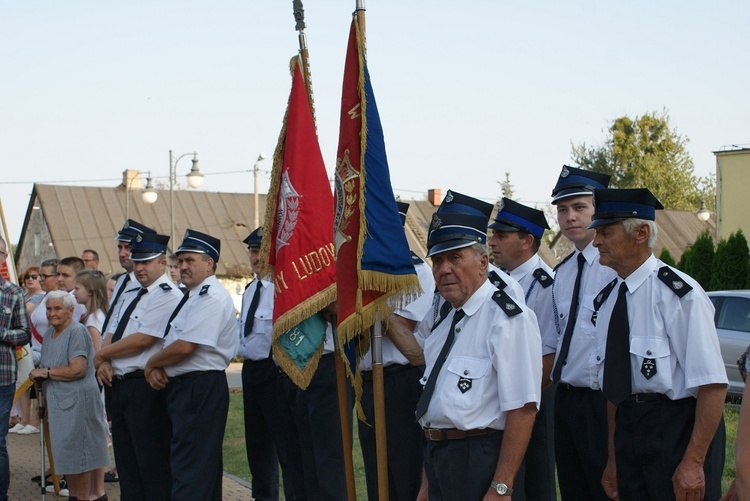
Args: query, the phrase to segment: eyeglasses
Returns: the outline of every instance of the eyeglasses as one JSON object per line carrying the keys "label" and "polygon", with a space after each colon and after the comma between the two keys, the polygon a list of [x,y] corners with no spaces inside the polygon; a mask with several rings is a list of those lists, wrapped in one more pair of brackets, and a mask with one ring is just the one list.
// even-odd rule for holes
{"label": "eyeglasses", "polygon": [[39,276],[42,280],[46,280],[48,278],[55,278],[58,276],[56,275],[51,275],[43,274],[39,274]]}
{"label": "eyeglasses", "polygon": [[29,275],[25,275],[24,278],[26,280],[31,279],[36,280],[38,279],[40,275],[38,274],[27,274]]}

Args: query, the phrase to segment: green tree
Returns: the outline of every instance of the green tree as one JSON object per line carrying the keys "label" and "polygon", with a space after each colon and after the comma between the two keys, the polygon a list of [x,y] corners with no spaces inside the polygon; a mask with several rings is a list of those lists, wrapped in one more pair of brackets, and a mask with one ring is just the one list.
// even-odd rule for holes
{"label": "green tree", "polygon": [[714,259],[712,277],[710,283],[711,290],[733,290],[746,288],[748,264],[750,261],[750,251],[748,248],[747,241],[741,229],[734,233],[732,233],[727,241],[722,240],[719,244]]}
{"label": "green tree", "polygon": [[502,197],[503,197],[513,200],[513,196],[514,192],[513,186],[510,181],[510,172],[506,170],[505,175],[505,180],[497,183],[501,186]]}
{"label": "green tree", "polygon": [[679,261],[675,267],[679,270],[689,274],[688,272],[689,262],[691,251],[691,247],[687,247],[683,252]]}
{"label": "green tree", "polygon": [[702,197],[711,191],[709,187],[701,186],[702,182],[711,186],[712,178],[698,178],[693,174],[694,164],[686,148],[689,140],[671,129],[667,112],[647,113],[634,119],[625,116],[615,119],[607,131],[607,138],[601,146],[590,146],[585,143],[573,145],[571,154],[573,161],[583,168],[611,175],[610,187],[621,188],[649,188],[667,209],[696,210]]}
{"label": "green tree", "polygon": [[664,249],[663,247],[659,256],[659,260],[660,260],[666,264],[673,267],[677,267],[674,259],[668,249],[668,248],[664,247]]}
{"label": "green tree", "polygon": [[690,250],[689,255],[686,260],[684,271],[698,282],[704,290],[709,290],[713,266],[714,256],[715,252],[713,240],[708,230],[704,230],[697,238]]}

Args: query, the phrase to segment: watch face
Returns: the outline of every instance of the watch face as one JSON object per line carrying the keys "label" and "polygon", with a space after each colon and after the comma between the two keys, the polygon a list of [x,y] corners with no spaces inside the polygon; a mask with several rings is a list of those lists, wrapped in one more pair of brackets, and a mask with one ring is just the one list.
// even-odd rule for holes
{"label": "watch face", "polygon": [[504,495],[507,493],[508,489],[508,487],[504,484],[500,483],[496,485],[496,490],[499,495]]}

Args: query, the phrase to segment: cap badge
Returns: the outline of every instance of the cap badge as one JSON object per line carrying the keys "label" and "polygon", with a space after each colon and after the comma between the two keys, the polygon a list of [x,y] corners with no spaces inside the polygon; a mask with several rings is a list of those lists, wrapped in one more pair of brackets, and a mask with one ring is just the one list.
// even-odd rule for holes
{"label": "cap badge", "polygon": [[449,189],[444,200],[446,203],[450,203],[452,202],[454,198],[453,194]]}
{"label": "cap badge", "polygon": [[141,242],[142,240],[142,235],[139,233],[140,234],[136,235],[136,242]]}
{"label": "cap badge", "polygon": [[504,201],[502,200],[501,199],[498,203],[498,212],[502,211],[504,207]]}
{"label": "cap badge", "polygon": [[561,171],[560,177],[565,178],[570,174],[570,172],[567,167],[568,166],[563,166],[562,173]]}
{"label": "cap badge", "polygon": [[443,223],[441,218],[439,217],[437,213],[436,212],[433,216],[431,226],[432,230],[437,229],[441,227]]}

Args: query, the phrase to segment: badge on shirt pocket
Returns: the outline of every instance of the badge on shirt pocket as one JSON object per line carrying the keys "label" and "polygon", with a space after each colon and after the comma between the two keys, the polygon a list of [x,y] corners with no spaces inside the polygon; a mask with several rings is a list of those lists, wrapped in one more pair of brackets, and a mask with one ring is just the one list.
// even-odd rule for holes
{"label": "badge on shirt pocket", "polygon": [[472,380],[468,378],[462,377],[458,380],[457,386],[462,393],[465,393],[472,388]]}
{"label": "badge on shirt pocket", "polygon": [[654,358],[644,358],[641,367],[640,371],[647,380],[652,378],[657,372],[656,362]]}

